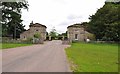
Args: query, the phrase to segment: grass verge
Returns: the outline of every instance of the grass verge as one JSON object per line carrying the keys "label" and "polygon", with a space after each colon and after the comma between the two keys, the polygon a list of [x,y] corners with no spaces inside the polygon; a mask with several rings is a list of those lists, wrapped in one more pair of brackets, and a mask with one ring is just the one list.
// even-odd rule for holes
{"label": "grass verge", "polygon": [[5,49],[12,48],[19,47],[33,45],[31,44],[26,44],[14,43],[4,43],[0,44],[0,46],[3,46],[0,48]]}
{"label": "grass verge", "polygon": [[71,47],[67,48],[66,49],[66,53],[70,62],[71,68],[74,72],[118,72],[118,62],[119,64],[118,59],[118,45],[116,44],[108,44],[92,43],[72,43]]}

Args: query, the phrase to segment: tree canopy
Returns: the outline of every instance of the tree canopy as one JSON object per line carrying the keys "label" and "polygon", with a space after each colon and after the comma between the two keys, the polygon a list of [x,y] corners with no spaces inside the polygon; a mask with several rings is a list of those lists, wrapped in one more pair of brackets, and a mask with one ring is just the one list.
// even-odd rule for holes
{"label": "tree canopy", "polygon": [[53,37],[57,37],[57,34],[59,33],[57,33],[55,28],[54,28],[50,31],[49,36]]}
{"label": "tree canopy", "polygon": [[120,6],[120,2],[113,2],[115,3],[111,2],[106,2],[104,6],[102,8],[98,9],[98,10],[95,14],[95,15],[90,16],[90,21],[88,27],[91,32],[95,34],[96,38],[96,39],[108,41],[119,41],[120,39],[120,17],[118,16],[120,12],[119,10]]}
{"label": "tree canopy", "polygon": [[21,18],[22,14],[21,16],[22,11],[20,10],[24,9],[28,9],[28,5],[29,6],[27,1],[17,2],[18,1],[14,2],[2,2],[2,21],[0,21],[2,24],[2,35],[3,37],[6,36],[4,37],[9,36],[14,38],[19,37],[21,32],[25,31],[24,27],[25,27],[22,23],[23,20]]}

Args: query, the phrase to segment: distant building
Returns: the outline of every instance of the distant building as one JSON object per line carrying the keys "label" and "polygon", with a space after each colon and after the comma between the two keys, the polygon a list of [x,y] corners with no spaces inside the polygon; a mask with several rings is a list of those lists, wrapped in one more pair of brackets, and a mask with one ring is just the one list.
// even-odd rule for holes
{"label": "distant building", "polygon": [[87,41],[85,40],[89,38],[90,37],[88,36],[92,34],[86,31],[85,30],[80,24],[73,24],[75,25],[71,25],[67,27],[67,36],[70,41]]}
{"label": "distant building", "polygon": [[46,40],[46,28],[48,28],[44,25],[37,23],[34,24],[33,21],[32,24],[31,22],[29,26],[30,28],[28,30],[20,34],[20,38],[21,40],[25,40],[29,38],[33,38],[35,34],[39,34],[40,35],[40,39],[45,40]]}

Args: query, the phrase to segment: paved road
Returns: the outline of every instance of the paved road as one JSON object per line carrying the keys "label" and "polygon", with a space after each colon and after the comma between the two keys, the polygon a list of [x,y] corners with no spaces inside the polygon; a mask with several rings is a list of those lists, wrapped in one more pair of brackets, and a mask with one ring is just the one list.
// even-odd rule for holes
{"label": "paved road", "polygon": [[14,48],[4,50],[2,54],[3,54],[3,65],[2,63],[3,70],[1,71],[6,72],[70,72],[69,66],[68,65],[68,61],[67,61],[65,53],[64,48],[68,47],[68,45],[63,45],[62,46],[61,41],[52,41],[48,42],[44,42],[46,43],[42,45],[41,44],[37,45],[29,46]]}

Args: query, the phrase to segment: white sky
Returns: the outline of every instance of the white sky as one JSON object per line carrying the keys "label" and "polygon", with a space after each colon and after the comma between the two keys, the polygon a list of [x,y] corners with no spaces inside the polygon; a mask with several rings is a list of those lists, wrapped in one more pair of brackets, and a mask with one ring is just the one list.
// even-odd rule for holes
{"label": "white sky", "polygon": [[29,9],[28,11],[26,10],[21,10],[23,11],[22,14],[22,19],[24,20],[23,23],[24,24],[26,29],[28,29],[31,22],[32,20],[35,23],[39,23],[47,26],[47,31],[49,32],[54,26],[58,33],[61,33],[66,32],[67,28],[67,26],[77,23],[85,22],[89,21],[89,15],[90,15],[94,14],[97,10],[98,9],[102,7],[103,7],[105,0],[28,0],[28,2],[30,6],[29,5]]}

